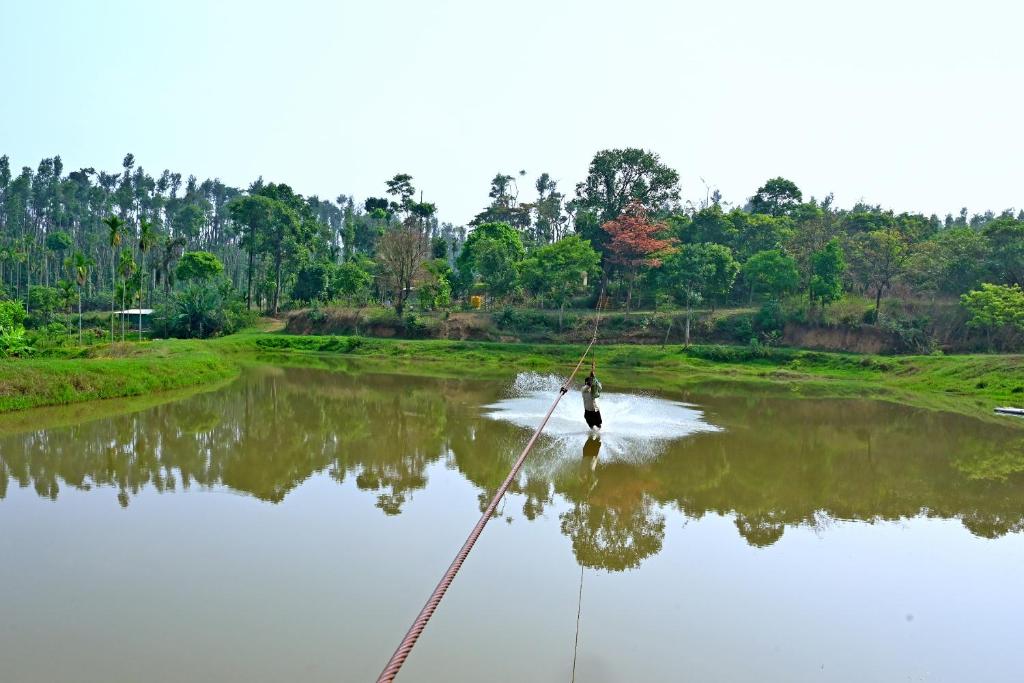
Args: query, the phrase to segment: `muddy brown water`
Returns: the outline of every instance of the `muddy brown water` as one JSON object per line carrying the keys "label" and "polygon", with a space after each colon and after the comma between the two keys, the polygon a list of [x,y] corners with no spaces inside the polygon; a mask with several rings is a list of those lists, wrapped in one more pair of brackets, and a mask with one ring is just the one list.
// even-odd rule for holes
{"label": "muddy brown water", "polygon": [[[1024,613],[1024,442],[1021,431],[970,418],[868,401],[794,400],[752,394],[639,396],[607,385],[603,408],[607,432],[599,442],[587,437],[572,395],[462,570],[402,673],[406,681],[568,681],[574,664],[576,681],[1020,681],[1024,665],[1020,636]],[[489,382],[260,366],[226,387],[136,412],[0,435],[0,681],[358,681],[374,679],[526,440],[532,415],[550,399],[549,379],[525,377]]]}

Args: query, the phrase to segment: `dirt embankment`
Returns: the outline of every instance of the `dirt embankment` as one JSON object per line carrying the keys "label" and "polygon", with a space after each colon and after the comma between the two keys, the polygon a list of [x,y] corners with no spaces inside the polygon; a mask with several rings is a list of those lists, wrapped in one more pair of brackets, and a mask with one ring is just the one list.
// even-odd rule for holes
{"label": "dirt embankment", "polygon": [[884,354],[894,352],[898,347],[898,341],[893,335],[882,330],[867,327],[856,329],[841,327],[816,327],[792,324],[786,324],[782,342],[787,346],[820,350],[841,351],[870,354]]}

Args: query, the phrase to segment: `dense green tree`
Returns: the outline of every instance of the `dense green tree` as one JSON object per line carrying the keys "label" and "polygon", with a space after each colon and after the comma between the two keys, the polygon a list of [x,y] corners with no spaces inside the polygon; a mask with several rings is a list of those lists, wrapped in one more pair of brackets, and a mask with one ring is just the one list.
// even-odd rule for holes
{"label": "dense green tree", "polygon": [[336,274],[335,288],[338,294],[345,297],[350,301],[364,303],[373,284],[373,276],[372,272],[374,265],[373,261],[365,257],[355,257],[340,265]]}
{"label": "dense green tree", "polygon": [[987,239],[990,246],[990,267],[991,275],[995,281],[1011,284],[1024,285],[1024,222],[1011,217],[999,217],[986,224],[982,232]]}
{"label": "dense green tree", "polygon": [[[508,223],[495,222],[478,225],[469,234],[456,260],[456,266],[459,276],[460,289],[467,291],[481,274],[479,262],[483,244],[487,244],[492,257],[504,254],[507,259],[514,263],[520,262],[526,253],[519,233]],[[489,243],[497,243],[497,247]]]}
{"label": "dense green tree", "polygon": [[726,246],[710,243],[682,244],[675,252],[667,256],[659,274],[662,287],[677,298],[685,307],[686,312],[684,338],[684,343],[689,346],[693,307],[707,300],[722,296],[731,289],[739,269],[739,264],[734,260],[730,249]]}
{"label": "dense green tree", "polygon": [[247,254],[246,287],[246,301],[248,309],[252,309],[252,287],[256,263],[256,254],[264,234],[269,228],[277,207],[275,201],[271,198],[258,195],[239,196],[228,204],[228,211],[232,218],[241,229],[241,243]]}
{"label": "dense green tree", "polygon": [[771,297],[776,300],[796,289],[799,284],[799,274],[795,260],[780,250],[775,249],[758,252],[749,258],[742,266],[741,271],[749,292],[749,301],[753,301],[756,290],[766,293]]}
{"label": "dense green tree", "polygon": [[910,253],[909,245],[905,237],[895,229],[886,229],[860,233],[851,238],[850,259],[854,276],[868,289],[873,291],[875,302],[874,319],[878,319],[881,297],[892,285],[895,279],[904,274],[906,263]]}
{"label": "dense green tree", "polygon": [[291,289],[291,296],[294,301],[306,303],[326,300],[330,298],[336,267],[331,263],[320,261],[307,261],[300,266]]}
{"label": "dense green tree", "polygon": [[974,290],[961,296],[962,305],[969,311],[971,318],[968,324],[972,327],[985,330],[990,349],[992,345],[992,333],[1006,326],[1013,326],[1024,331],[1024,292],[1019,285],[1008,286],[985,283],[978,290]]}
{"label": "dense green tree", "polygon": [[476,242],[474,249],[475,258],[474,269],[487,289],[488,294],[496,298],[501,299],[516,293],[519,288],[518,272],[517,268],[522,256],[521,252],[511,247],[506,241],[492,238],[484,238]]}
{"label": "dense green tree", "polygon": [[178,262],[176,269],[177,278],[182,281],[199,280],[205,280],[223,275],[224,265],[214,254],[204,251],[193,251],[184,253]]}
{"label": "dense green tree", "polygon": [[537,297],[553,302],[559,307],[559,330],[562,326],[564,309],[570,298],[583,290],[590,279],[599,272],[600,256],[587,241],[576,235],[571,235],[551,244],[536,249],[521,263],[521,279],[526,289]]}
{"label": "dense green tree", "polygon": [[62,306],[60,289],[43,285],[31,285],[28,297],[33,320],[37,325],[48,325]]}
{"label": "dense green tree", "polygon": [[725,213],[720,205],[715,204],[695,212],[689,220],[681,224],[679,228],[679,236],[682,241],[688,243],[715,243],[727,245],[735,244],[739,234],[733,222]]}
{"label": "dense green tree", "polygon": [[732,248],[737,260],[746,260],[758,252],[780,250],[790,241],[795,231],[794,221],[789,216],[774,216],[767,214],[752,214],[736,209],[727,214],[733,226],[733,242],[723,242]]}
{"label": "dense green tree", "polygon": [[750,201],[750,209],[752,213],[765,214],[776,216],[788,215],[794,208],[802,202],[802,194],[796,184],[789,180],[782,177],[776,177],[767,181],[764,186],[760,187]]}
{"label": "dense green tree", "polygon": [[451,281],[453,272],[446,259],[434,259],[425,265],[425,277],[417,292],[420,308],[424,310],[437,310],[446,311],[450,309],[452,302],[452,288]]}
{"label": "dense green tree", "polygon": [[823,306],[838,300],[842,295],[842,278],[846,268],[846,264],[842,248],[838,239],[833,238],[821,250],[814,252],[811,259],[812,273],[810,288],[810,303],[818,303]]}

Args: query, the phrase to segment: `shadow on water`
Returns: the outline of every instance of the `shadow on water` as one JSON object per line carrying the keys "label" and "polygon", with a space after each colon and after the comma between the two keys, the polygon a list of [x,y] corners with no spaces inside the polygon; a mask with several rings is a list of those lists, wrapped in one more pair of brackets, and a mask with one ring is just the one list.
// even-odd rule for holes
{"label": "shadow on water", "polygon": [[[600,441],[590,440],[570,401],[554,423],[550,436],[511,489],[525,519],[535,519],[558,499],[561,525],[581,565],[616,570],[630,569],[660,551],[665,532],[665,510],[677,509],[693,520],[709,514],[730,515],[740,535],[753,547],[770,546],[794,525],[825,529],[835,520],[873,522],[923,516],[960,520],[974,535],[991,538],[1024,530],[1024,442],[1018,433],[960,416],[855,400],[792,400],[745,395],[700,399],[699,406],[609,391],[603,399],[607,429]],[[192,487],[224,487],[276,504],[312,475],[323,472],[339,482],[352,477],[357,488],[376,494],[376,506],[385,514],[398,515],[413,493],[428,486],[427,468],[436,463],[455,469],[478,489],[482,510],[523,444],[545,386],[522,379],[515,385],[390,375],[334,373],[298,368],[256,367],[225,388],[129,414],[0,437],[0,500],[11,486],[32,487],[40,497],[58,500],[62,488],[113,490],[123,507],[145,486],[164,493]]]}

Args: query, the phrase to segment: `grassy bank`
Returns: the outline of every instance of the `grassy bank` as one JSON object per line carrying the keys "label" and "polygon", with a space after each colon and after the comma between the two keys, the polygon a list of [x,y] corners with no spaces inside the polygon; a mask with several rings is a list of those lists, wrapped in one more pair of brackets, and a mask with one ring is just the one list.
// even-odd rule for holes
{"label": "grassy bank", "polygon": [[[0,365],[0,412],[103,398],[134,396],[214,383],[234,375],[242,363],[263,361],[321,367],[337,371],[371,371],[452,377],[505,378],[520,370],[566,374],[577,360],[582,347],[577,344],[522,344],[429,340],[391,340],[375,338],[246,333],[208,341],[159,341],[107,349],[98,356],[78,359],[9,361]],[[730,393],[752,390],[796,397],[855,397],[880,399],[935,409],[989,416],[995,405],[1024,405],[1024,357],[1005,355],[919,356],[890,357],[742,347],[696,346],[685,350],[677,346],[608,345],[596,347],[596,357],[603,376],[613,386],[656,391]]]}
{"label": "grassy bank", "polygon": [[0,363],[0,413],[37,407],[61,405],[97,399],[132,397],[214,383],[231,377],[237,373],[237,363],[212,350],[205,342],[168,341],[100,347],[90,351],[90,356],[78,358],[8,360]]}

